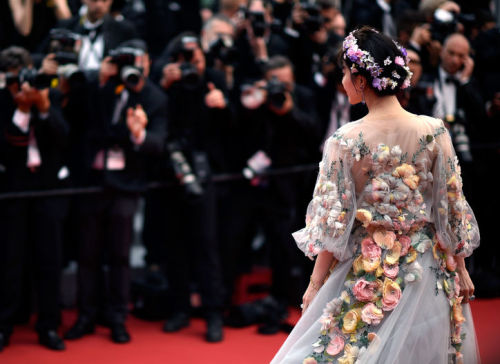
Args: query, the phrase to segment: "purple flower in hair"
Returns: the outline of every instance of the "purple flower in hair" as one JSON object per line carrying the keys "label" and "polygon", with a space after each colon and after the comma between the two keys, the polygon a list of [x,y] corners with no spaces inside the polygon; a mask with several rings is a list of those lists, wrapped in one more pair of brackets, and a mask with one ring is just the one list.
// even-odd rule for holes
{"label": "purple flower in hair", "polygon": [[379,89],[380,90],[382,89],[381,84],[381,79],[377,77],[375,77],[372,82],[372,86],[375,88]]}

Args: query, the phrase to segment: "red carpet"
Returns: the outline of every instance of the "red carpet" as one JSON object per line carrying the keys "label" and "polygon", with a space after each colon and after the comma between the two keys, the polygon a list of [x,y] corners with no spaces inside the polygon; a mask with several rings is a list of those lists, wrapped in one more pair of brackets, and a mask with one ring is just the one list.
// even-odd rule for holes
{"label": "red carpet", "polygon": [[[32,325],[17,327],[10,344],[0,355],[0,364],[60,364],[78,364],[82,363],[103,364],[168,364],[172,363],[203,364],[219,363],[224,364],[253,364],[268,363],[285,339],[285,334],[270,336],[257,335],[255,327],[240,329],[227,328],[225,332],[226,340],[222,343],[213,344],[205,343],[203,339],[204,329],[204,322],[198,319],[193,320],[190,327],[176,334],[166,334],[161,331],[162,322],[147,322],[131,317],[129,323],[133,343],[121,345],[110,342],[108,329],[98,328],[95,334],[73,342],[66,342],[68,349],[64,352],[53,352],[38,345],[37,338]],[[475,301],[472,307],[483,364],[500,364],[500,342],[497,337],[500,324],[500,298],[488,300],[484,299]],[[63,329],[67,329],[75,317],[74,312],[64,312]],[[292,311],[292,320],[298,319],[298,311]]]}

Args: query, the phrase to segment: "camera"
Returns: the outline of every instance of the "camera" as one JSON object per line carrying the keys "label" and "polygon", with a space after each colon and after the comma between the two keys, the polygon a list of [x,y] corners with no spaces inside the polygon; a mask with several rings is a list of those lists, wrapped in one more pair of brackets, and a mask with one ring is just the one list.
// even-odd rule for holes
{"label": "camera", "polygon": [[225,37],[219,37],[211,43],[209,47],[208,54],[214,59],[219,59],[223,64],[228,65],[232,65],[236,62],[238,53],[236,48],[233,45],[232,39]]}
{"label": "camera", "polygon": [[285,83],[281,82],[275,75],[266,83],[265,89],[267,92],[267,99],[269,103],[273,106],[277,108],[282,108],[284,103],[286,100],[286,96],[287,88]]}
{"label": "camera", "polygon": [[268,25],[264,17],[264,13],[262,12],[251,11],[247,11],[246,16],[246,18],[250,20],[251,26],[255,37],[259,38],[264,36],[265,32],[268,28]]}
{"label": "camera", "polygon": [[318,32],[324,24],[324,20],[321,14],[319,6],[309,3],[303,2],[299,4],[304,11],[306,15],[304,19],[303,18],[302,30],[304,33],[309,35]]}
{"label": "camera", "polygon": [[203,188],[196,174],[191,167],[186,158],[178,142],[172,141],[165,144],[171,166],[173,167],[174,171],[176,177],[179,181],[185,188],[188,195],[193,196],[201,196],[203,193]]}
{"label": "camera", "polygon": [[463,24],[466,28],[470,28],[476,22],[476,18],[474,14],[465,14],[452,12],[441,9],[437,9],[434,13],[433,20],[431,24],[431,38],[440,42],[443,43],[447,36],[457,31],[457,24],[459,23]]}
{"label": "camera", "polygon": [[72,32],[66,29],[56,28],[51,30],[49,34],[50,38],[48,52],[55,55],[54,61],[58,62],[58,74],[67,80],[71,87],[74,87],[83,84],[85,80],[85,76],[78,66],[78,62],[80,42],[80,35]]}
{"label": "camera", "polygon": [[132,88],[136,86],[140,81],[143,77],[143,72],[142,68],[135,66],[136,62],[136,59],[144,54],[142,50],[134,48],[128,47],[120,47],[110,52],[111,62],[116,64],[118,66],[120,78],[125,85]]}
{"label": "camera", "polygon": [[66,29],[56,28],[51,30],[49,34],[50,38],[49,47],[48,51],[55,54],[55,60],[61,65],[74,64],[78,64],[78,57],[80,41],[80,35],[72,32]]}
{"label": "camera", "polygon": [[[450,130],[452,141],[458,157],[461,162],[469,163],[473,162],[473,157],[471,153],[470,146],[470,141],[468,136],[464,125],[461,121],[460,115],[454,122],[450,124]],[[459,114],[460,110],[456,113]]]}
{"label": "camera", "polygon": [[23,83],[27,82],[30,86],[40,90],[41,89],[50,88],[54,79],[56,78],[55,76],[46,74],[40,73],[35,69],[29,68],[22,68],[17,75],[12,73],[8,72],[3,75],[3,79],[0,88],[3,88],[17,83],[20,87]]}
{"label": "camera", "polygon": [[182,38],[182,46],[180,51],[177,56],[182,55],[183,60],[179,67],[181,71],[181,84],[185,89],[192,90],[198,87],[200,83],[201,79],[196,66],[191,63],[194,55],[194,49],[187,44],[194,43],[198,44],[198,38],[191,36],[186,36]]}

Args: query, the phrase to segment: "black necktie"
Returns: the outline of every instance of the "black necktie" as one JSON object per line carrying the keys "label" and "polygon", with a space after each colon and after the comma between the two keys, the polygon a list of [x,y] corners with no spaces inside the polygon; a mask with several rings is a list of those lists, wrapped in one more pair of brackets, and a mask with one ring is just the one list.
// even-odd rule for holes
{"label": "black necktie", "polygon": [[94,43],[100,33],[102,29],[102,24],[99,25],[99,26],[91,28],[88,28],[84,27],[83,31],[83,35],[87,35],[88,36],[91,43]]}
{"label": "black necktie", "polygon": [[459,82],[456,78],[449,76],[448,75],[445,79],[446,84],[447,83],[451,83],[455,85],[456,86],[458,86]]}

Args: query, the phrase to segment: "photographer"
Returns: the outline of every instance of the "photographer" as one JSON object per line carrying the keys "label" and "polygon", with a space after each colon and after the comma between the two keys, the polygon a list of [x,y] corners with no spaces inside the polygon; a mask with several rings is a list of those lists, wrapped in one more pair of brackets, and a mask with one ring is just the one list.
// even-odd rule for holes
{"label": "photographer", "polygon": [[319,147],[318,126],[315,121],[314,102],[311,94],[305,89],[295,85],[292,65],[286,57],[277,56],[271,58],[267,64],[265,72],[265,79],[256,83],[252,88],[243,92],[238,135],[239,148],[232,154],[237,156],[239,168],[248,179],[232,186],[231,205],[232,217],[226,225],[223,250],[226,286],[231,289],[242,265],[248,258],[246,253],[256,232],[256,226],[261,226],[264,230],[273,276],[270,300],[274,302],[275,309],[258,332],[266,334],[277,333],[290,301],[291,293],[290,287],[297,283],[291,275],[294,260],[296,256],[290,241],[299,195],[304,179],[302,175],[290,174],[271,177],[263,177],[258,175],[269,167],[277,169],[294,166],[310,162],[315,156]]}
{"label": "photographer", "polygon": [[90,104],[85,155],[88,182],[92,185],[100,185],[106,188],[102,194],[84,196],[80,202],[81,239],[78,257],[79,311],[78,319],[65,335],[65,339],[77,339],[95,331],[96,316],[100,301],[98,292],[103,252],[106,248],[109,271],[109,309],[106,320],[111,330],[111,340],[117,343],[125,343],[131,341],[125,325],[129,295],[130,277],[129,256],[132,234],[133,217],[138,205],[139,193],[146,188],[145,165],[150,155],[160,155],[163,151],[166,126],[166,99],[160,89],[148,80],[150,63],[145,42],[133,39],[121,44],[103,60],[97,80],[89,84]]}
{"label": "photographer", "polygon": [[[484,104],[480,92],[473,78],[474,61],[470,55],[470,46],[468,41],[463,35],[456,33],[446,37],[441,54],[441,62],[437,71],[429,75],[425,75],[426,79],[433,83],[436,100],[433,111],[433,116],[442,119],[449,130],[456,151],[462,167],[463,179],[471,179],[473,175],[473,155],[470,148],[471,142],[470,138],[480,125],[481,121],[485,119]],[[473,195],[469,189],[465,193],[468,197]],[[468,183],[470,188],[472,183]]]}
{"label": "photographer", "polygon": [[228,104],[223,73],[206,67],[206,61],[198,39],[193,33],[186,32],[179,35],[170,42],[156,67],[162,73],[160,84],[169,97],[169,122],[167,146],[169,172],[166,177],[171,181],[180,181],[182,186],[150,194],[147,200],[145,230],[153,229],[158,234],[148,234],[150,240],[146,241],[148,248],[163,245],[167,247],[166,262],[158,262],[167,266],[167,276],[173,297],[173,313],[164,325],[164,332],[175,332],[189,325],[190,309],[191,278],[199,287],[207,325],[206,340],[212,343],[223,340],[222,315],[222,286],[216,229],[216,188],[210,181],[210,174],[226,171],[226,137],[231,119],[231,114]]}
{"label": "photographer", "polygon": [[341,14],[331,19],[337,11],[333,6],[330,1],[322,1],[318,3],[299,2],[295,5],[292,16],[294,29],[298,32],[299,36],[293,47],[291,58],[295,67],[296,83],[313,88],[315,83],[315,78],[317,73],[321,73],[322,61],[330,47],[334,47],[342,38],[337,34],[338,30],[333,25],[341,26],[342,18],[336,20]]}
{"label": "photographer", "polygon": [[272,7],[270,3],[262,0],[252,0],[248,2],[248,8],[242,9],[244,20],[243,24],[244,28],[239,34],[235,42],[235,46],[238,51],[239,56],[235,70],[235,83],[238,89],[245,84],[251,83],[263,77],[263,68],[270,57],[277,55],[281,55],[290,56],[291,48],[294,39],[283,31],[285,25],[273,26],[275,22],[272,15]]}
{"label": "photographer", "polygon": [[207,65],[224,73],[226,84],[232,90],[234,83],[234,67],[238,57],[238,52],[234,44],[235,32],[235,28],[230,19],[222,15],[215,15],[206,22],[202,30],[201,39],[202,46],[207,59]]}
{"label": "photographer", "polygon": [[[56,90],[50,89],[51,77],[33,69],[31,58],[27,50],[12,46],[0,52],[0,71],[5,82],[5,88],[0,89],[0,149],[4,154],[1,161],[4,166],[5,192],[39,190],[63,188],[67,185],[69,174],[64,158],[69,128],[60,111],[60,96]],[[52,350],[65,350],[65,345],[56,332],[60,322],[59,296],[62,249],[62,222],[67,210],[66,197],[41,197],[34,199],[11,199],[0,201],[0,229],[3,235],[0,241],[0,321],[0,351],[8,344],[15,320],[15,316],[23,302],[22,294],[26,275],[30,277],[27,281],[33,280],[38,304],[38,316],[36,326],[40,344]],[[33,266],[26,264],[32,260]]]}
{"label": "photographer", "polygon": [[115,49],[119,44],[136,36],[136,31],[132,23],[125,20],[117,20],[110,16],[110,12],[113,0],[82,0],[83,4],[88,8],[86,14],[82,16],[78,15],[70,19],[59,22],[58,26],[69,30],[80,35],[82,40],[81,49],[79,53],[79,65],[82,70],[95,70],[99,69],[101,62],[111,49]]}

